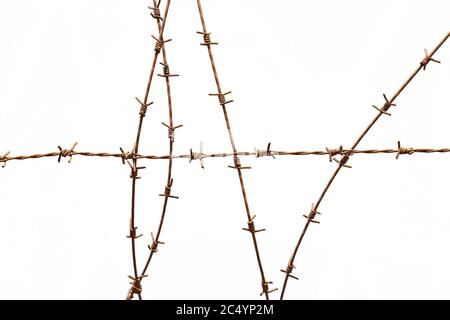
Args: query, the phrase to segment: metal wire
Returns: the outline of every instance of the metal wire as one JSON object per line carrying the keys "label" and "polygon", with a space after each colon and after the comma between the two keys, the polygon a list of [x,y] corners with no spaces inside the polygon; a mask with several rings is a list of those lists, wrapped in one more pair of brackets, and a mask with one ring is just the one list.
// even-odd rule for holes
{"label": "metal wire", "polygon": [[[348,152],[343,155],[340,160],[335,160],[338,164],[338,166],[325,186],[312,210],[316,213],[325,195],[338,174],[343,167],[350,167],[346,164],[358,145],[382,115],[386,114],[389,109],[393,106],[395,106],[394,102],[397,98],[420,71],[425,70],[426,66],[430,61],[434,61],[433,56],[445,42],[449,38],[450,34],[449,32],[437,45],[429,55],[427,51],[425,51],[426,57],[420,62],[418,67],[413,72],[410,76],[399,88],[390,99],[383,95],[385,102],[382,108],[378,109],[379,113],[375,117],[359,136],[348,151]],[[314,222],[310,219],[308,219],[302,231],[291,256],[287,265],[293,265],[300,246],[311,222]],[[285,276],[281,292],[280,299],[282,300],[284,297],[288,281],[290,277],[290,272],[285,272]],[[396,158],[398,158],[400,154],[411,154],[415,150],[401,148],[399,141],[396,153]]]}

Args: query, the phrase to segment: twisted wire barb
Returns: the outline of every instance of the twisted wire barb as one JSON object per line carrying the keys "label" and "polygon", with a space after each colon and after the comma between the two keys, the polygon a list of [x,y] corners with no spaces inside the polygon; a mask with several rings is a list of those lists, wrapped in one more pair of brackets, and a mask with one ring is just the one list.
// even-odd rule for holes
{"label": "twisted wire barb", "polygon": [[[284,296],[292,268],[297,253],[308,228],[311,222],[315,222],[310,217],[314,218],[315,214],[311,214],[317,211],[323,199],[342,167],[350,167],[345,163],[347,163],[354,150],[381,116],[385,114],[390,115],[387,111],[393,106],[395,106],[394,101],[399,96],[412,80],[421,70],[425,70],[427,65],[431,61],[441,63],[433,58],[433,56],[445,42],[450,37],[450,33],[448,33],[429,54],[425,51],[426,56],[419,64],[419,65],[406,81],[401,86],[393,96],[389,99],[383,94],[385,102],[381,108],[375,107],[379,112],[371,122],[364,130],[356,140],[348,152],[343,155],[340,160],[333,158],[338,164],[338,166],[327,183],[326,185],[312,209],[310,214],[307,218],[307,221],[302,231],[292,254],[288,262],[288,266],[284,272],[285,276],[280,298],[282,300]],[[397,160],[400,154],[410,154],[414,150],[401,148],[400,142],[399,142],[396,156]],[[330,151],[330,160],[332,157]]]}
{"label": "twisted wire barb", "polygon": [[267,281],[265,275],[261,259],[256,236],[254,229],[250,229],[250,222],[253,224],[254,215],[252,218],[250,211],[245,187],[242,172],[243,169],[248,169],[251,167],[242,167],[231,129],[230,121],[227,112],[226,105],[234,101],[232,100],[226,100],[226,96],[230,94],[232,91],[223,92],[221,86],[212,50],[212,45],[218,45],[215,43],[211,42],[210,34],[207,30],[204,16],[202,8],[201,1],[197,0],[197,2],[200,18],[202,25],[202,31],[197,33],[204,35],[203,36],[204,43],[200,44],[207,48],[216,85],[217,89],[217,93],[213,93],[209,95],[217,96],[222,109],[233,153],[234,165],[229,167],[236,169],[239,179],[248,222],[249,222],[249,228],[248,230],[251,235],[253,243],[261,278],[262,291],[261,295],[265,296],[266,300],[269,300],[269,293],[274,291],[277,289],[270,290],[269,287],[270,282]]}

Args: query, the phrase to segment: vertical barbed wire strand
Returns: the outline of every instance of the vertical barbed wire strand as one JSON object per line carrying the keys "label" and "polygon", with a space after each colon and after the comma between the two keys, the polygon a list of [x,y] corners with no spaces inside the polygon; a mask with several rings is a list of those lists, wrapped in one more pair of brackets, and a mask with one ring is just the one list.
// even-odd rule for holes
{"label": "vertical barbed wire strand", "polygon": [[[390,99],[389,99],[384,95],[385,102],[382,108],[375,107],[379,112],[370,123],[363,131],[353,144],[349,152],[343,155],[339,161],[334,159],[339,164],[324,188],[317,201],[312,207],[308,216],[305,215],[307,220],[289,260],[286,269],[281,271],[285,273],[285,276],[281,292],[280,299],[283,300],[289,278],[297,278],[291,274],[294,267],[294,261],[299,249],[299,248],[311,222],[318,223],[314,218],[318,211],[320,205],[331,185],[340,171],[342,167],[350,167],[346,164],[353,151],[367,134],[369,131],[383,114],[390,115],[387,111],[393,106],[395,106],[394,102],[397,98],[414,78],[421,70],[425,70],[427,65],[431,61],[440,63],[432,57],[450,36],[450,31],[437,45],[429,54],[425,49],[425,58],[421,61],[419,65],[405,82],[400,87]],[[400,152],[400,144],[399,146],[399,154]],[[331,158],[331,152],[330,154],[330,160]]]}
{"label": "vertical barbed wire strand", "polygon": [[[167,179],[165,187],[164,193],[159,195],[164,197],[162,211],[156,235],[151,234],[152,243],[148,247],[150,251],[144,267],[140,275],[141,279],[145,276],[154,255],[158,250],[158,244],[164,244],[164,242],[160,241],[160,237],[163,227],[166,215],[169,198],[179,198],[170,194],[173,183],[172,173],[173,161],[173,151],[175,139],[175,130],[182,125],[174,126],[173,115],[172,96],[170,82],[170,77],[177,76],[179,75],[170,74],[169,66],[165,46],[162,47],[163,69],[163,74],[161,76],[165,78],[169,120],[169,125],[163,123],[163,125],[167,127],[168,131],[169,147],[169,151]],[[168,10],[171,0],[168,0],[162,24],[160,19],[155,18],[160,34],[163,32],[165,25]],[[156,6],[156,0],[153,0],[154,6]]]}
{"label": "vertical barbed wire strand", "polygon": [[[136,233],[137,228],[135,224],[135,213],[136,191],[136,180],[140,178],[137,175],[139,169],[143,169],[146,167],[137,167],[137,158],[133,158],[131,166],[132,190],[131,202],[130,233],[128,237],[131,239],[132,250],[133,270],[134,276],[128,276],[132,280],[131,284],[132,286],[128,292],[127,299],[131,300],[136,293],[141,301],[142,298],[141,293],[142,289],[140,284],[142,277],[138,275],[136,252],[135,243],[135,239],[142,235],[137,236]],[[138,154],[141,134],[143,122],[148,106],[152,104],[148,102],[149,95],[158,57],[161,50],[160,49],[159,45],[164,46],[163,35],[164,27],[159,32],[159,41],[155,47],[154,54],[143,102],[139,98],[135,98],[141,105],[139,116],[138,128],[135,143],[133,149],[132,154]],[[169,0],[166,8],[164,22],[167,15],[170,3],[170,0]],[[157,5],[154,0],[154,5],[159,8],[160,0]]]}
{"label": "vertical barbed wire strand", "polygon": [[201,1],[197,0],[197,4],[202,25],[202,32],[196,32],[204,36],[204,43],[201,44],[207,48],[218,93],[210,94],[218,97],[223,113],[234,157],[234,166],[231,167],[237,171],[241,188],[244,203],[247,217],[248,228],[244,228],[244,230],[249,231],[251,235],[256,256],[261,278],[262,291],[261,295],[264,295],[266,300],[269,300],[269,293],[275,291],[276,289],[269,290],[269,283],[266,279],[256,237],[256,233],[265,229],[255,230],[254,219],[256,217],[251,215],[246,192],[242,173],[242,169],[247,169],[250,167],[244,167],[241,165],[234,139],[232,133],[230,122],[226,107],[226,105],[234,100],[226,101],[225,96],[231,92],[224,93],[221,86],[211,46],[218,44],[211,41],[210,34],[207,30],[204,15],[202,8]]}

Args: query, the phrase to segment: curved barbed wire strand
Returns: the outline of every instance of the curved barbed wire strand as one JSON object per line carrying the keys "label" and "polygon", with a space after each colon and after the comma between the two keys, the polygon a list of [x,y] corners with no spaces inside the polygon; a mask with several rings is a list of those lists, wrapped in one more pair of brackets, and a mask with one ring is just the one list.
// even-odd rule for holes
{"label": "curved barbed wire strand", "polygon": [[[172,95],[171,91],[170,78],[179,76],[170,72],[165,45],[162,48],[162,59],[163,73],[158,75],[165,78],[167,101],[168,108],[169,124],[162,123],[168,130],[169,149],[167,179],[164,192],[158,196],[164,197],[161,216],[158,225],[158,229],[155,236],[152,232],[151,237],[152,241],[148,248],[150,252],[140,276],[141,281],[144,278],[154,255],[158,250],[158,244],[165,244],[160,239],[167,211],[168,201],[170,199],[178,199],[178,197],[171,194],[171,190],[173,183],[172,173],[173,161],[173,153],[175,138],[175,130],[181,127],[182,125],[174,126],[173,114]],[[167,0],[166,12],[163,19],[159,19],[157,14],[154,15],[160,35],[164,31],[167,15],[167,10],[170,5],[171,0]],[[153,0],[154,8],[157,8],[156,0]],[[160,41],[164,41],[161,37]]]}
{"label": "curved barbed wire strand", "polygon": [[[136,293],[141,301],[142,297],[141,294],[142,288],[140,284],[143,276],[138,276],[137,261],[136,255],[135,240],[142,235],[136,235],[137,226],[135,224],[135,213],[136,191],[136,180],[139,179],[138,174],[138,170],[146,168],[137,166],[138,159],[134,157],[131,161],[127,160],[128,163],[131,169],[132,186],[131,205],[130,228],[128,237],[131,239],[133,267],[133,276],[128,276],[132,281],[130,284],[132,285],[127,295],[127,299],[131,300]],[[164,28],[159,30],[159,36],[156,42],[152,64],[143,101],[138,98],[136,98],[141,107],[140,109],[138,127],[135,141],[132,153],[134,154],[138,154],[141,134],[143,122],[147,109],[152,103],[148,101],[151,86],[158,58],[162,47],[164,46],[163,35]],[[170,0],[169,0],[167,4],[164,17],[164,22],[166,19],[170,4]],[[159,4],[154,3],[155,7],[159,8]],[[125,152],[121,150],[123,154]]]}

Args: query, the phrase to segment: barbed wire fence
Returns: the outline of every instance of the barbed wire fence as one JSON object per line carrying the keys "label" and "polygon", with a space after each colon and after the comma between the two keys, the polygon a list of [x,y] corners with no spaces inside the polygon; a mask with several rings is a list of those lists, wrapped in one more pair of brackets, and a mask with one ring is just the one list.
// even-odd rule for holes
{"label": "barbed wire fence", "polygon": [[[318,198],[312,205],[310,212],[304,215],[306,222],[285,268],[281,270],[285,277],[280,292],[280,299],[284,298],[289,278],[298,279],[293,273],[295,260],[305,235],[311,223],[318,224],[319,207],[332,184],[342,168],[352,168],[348,163],[350,157],[360,154],[374,155],[379,154],[393,154],[397,160],[401,155],[444,153],[450,153],[450,147],[434,148],[405,147],[398,140],[395,148],[377,149],[357,149],[358,146],[378,120],[384,115],[391,116],[390,109],[397,106],[394,102],[420,71],[425,71],[430,62],[442,63],[433,57],[450,36],[450,32],[429,52],[425,48],[425,55],[411,75],[390,98],[383,94],[384,103],[380,106],[372,106],[378,113],[348,149],[341,146],[337,148],[326,147],[319,150],[273,150],[270,142],[262,149],[256,148],[252,151],[239,151],[232,130],[230,118],[226,106],[234,101],[228,98],[232,92],[223,90],[212,48],[220,43],[211,40],[211,33],[206,27],[205,15],[200,0],[196,0],[202,28],[198,33],[203,39],[202,46],[206,47],[217,91],[208,94],[217,98],[222,111],[232,152],[214,153],[204,153],[202,142],[198,152],[191,149],[185,154],[174,154],[175,131],[182,127],[181,123],[175,126],[171,82],[171,78],[180,76],[171,72],[166,51],[166,44],[172,40],[165,38],[164,33],[172,0],[166,0],[164,11],[161,6],[162,1],[153,0],[149,9],[158,29],[158,34],[152,36],[155,41],[154,54],[147,84],[143,98],[136,97],[139,109],[139,116],[136,136],[132,149],[128,151],[121,147],[115,152],[76,151],[79,142],[75,142],[68,150],[59,145],[55,151],[25,155],[16,155],[9,151],[0,154],[0,164],[4,169],[8,162],[45,158],[57,158],[58,163],[64,158],[71,162],[73,157],[82,157],[119,158],[123,164],[130,166],[131,190],[131,203],[128,238],[131,244],[131,255],[132,273],[129,277],[131,286],[126,296],[130,300],[136,296],[142,300],[142,280],[147,277],[151,262],[160,245],[164,244],[161,237],[170,199],[179,199],[172,192],[173,182],[173,160],[199,161],[202,168],[205,168],[205,159],[216,158],[232,158],[232,164],[228,167],[237,171],[247,222],[243,230],[250,233],[259,270],[262,288],[260,295],[269,300],[269,294],[279,289],[269,287],[272,283],[265,273],[256,234],[266,229],[256,229],[255,218],[250,208],[245,185],[243,171],[252,168],[241,164],[241,158],[250,156],[258,158],[269,157],[276,159],[287,156],[324,156],[337,163],[337,167]],[[152,240],[148,247],[149,252],[143,267],[140,272],[136,251],[136,240],[143,236],[137,232],[136,215],[136,193],[139,170],[146,169],[141,164],[143,160],[167,160],[167,178],[161,194],[163,201],[160,217],[156,232],[150,234]],[[162,72],[156,75],[165,80],[168,111],[168,123],[161,122],[168,129],[168,139],[169,153],[164,155],[140,154],[139,147],[143,125],[148,109],[154,103],[149,100],[152,84],[160,56],[161,60]]]}

